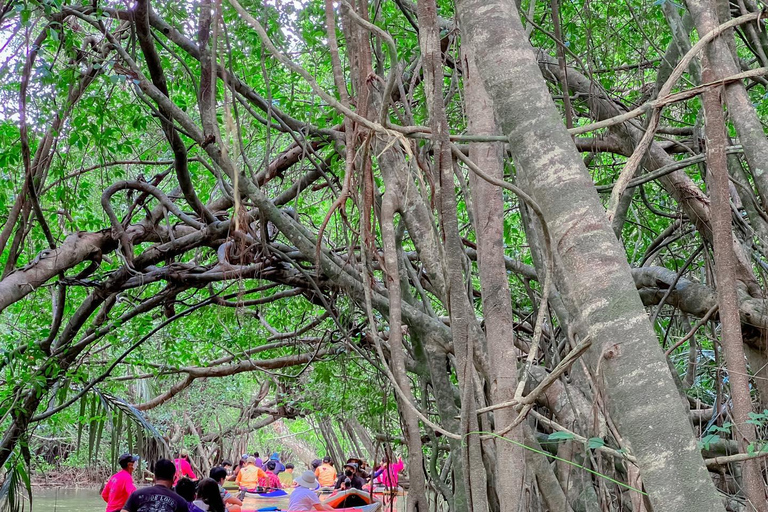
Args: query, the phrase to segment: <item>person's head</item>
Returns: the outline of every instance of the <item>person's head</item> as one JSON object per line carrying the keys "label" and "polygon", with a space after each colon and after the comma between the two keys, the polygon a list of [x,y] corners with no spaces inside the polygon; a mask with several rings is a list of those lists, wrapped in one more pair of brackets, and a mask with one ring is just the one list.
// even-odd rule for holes
{"label": "person's head", "polygon": [[131,454],[126,453],[119,456],[118,462],[121,468],[131,473],[133,472],[135,462],[140,458]]}
{"label": "person's head", "polygon": [[189,453],[186,449],[182,449],[179,453],[180,457],[181,458],[185,459],[189,459]]}
{"label": "person's head", "polygon": [[257,451],[256,452],[255,451],[253,455],[255,458],[259,458],[260,456],[259,452]]}
{"label": "person's head", "polygon": [[332,465],[332,460],[330,456],[325,456],[323,459],[323,463],[327,464]]}
{"label": "person's head", "polygon": [[313,471],[309,470],[305,470],[299,477],[294,480],[294,482],[301,486],[312,490],[316,489],[319,485]]}
{"label": "person's head", "polygon": [[209,474],[210,478],[216,481],[220,484],[226,479],[227,475],[227,471],[224,467],[220,466],[216,466],[210,470]]}
{"label": "person's head", "polygon": [[358,467],[357,463],[352,462],[345,464],[345,465],[343,469],[346,476],[350,477],[356,473],[358,469]]}
{"label": "person's head", "polygon": [[271,460],[266,463],[265,468],[269,471],[274,473],[277,466],[276,467],[276,462],[273,460]]}
{"label": "person's head", "polygon": [[275,453],[272,453],[271,457],[270,455],[270,460],[279,461],[279,455],[276,451]]}
{"label": "person's head", "polygon": [[177,483],[175,490],[176,493],[181,496],[184,500],[188,502],[192,502],[195,498],[196,490],[196,485],[193,481],[186,477],[182,477]]}
{"label": "person's head", "polygon": [[220,493],[218,482],[211,478],[205,478],[200,481],[198,485],[197,494],[198,499],[208,505],[211,512],[225,512],[225,506]]}
{"label": "person's head", "polygon": [[246,465],[254,465],[256,464],[256,460],[255,457],[247,457],[246,461]]}
{"label": "person's head", "polygon": [[323,462],[319,459],[314,459],[311,464],[312,470],[314,470],[318,468],[322,463]]}
{"label": "person's head", "polygon": [[285,471],[289,473],[292,473],[294,469],[295,465],[291,463],[287,463],[286,465],[285,463]]}
{"label": "person's head", "polygon": [[171,487],[171,485],[174,480],[176,469],[174,462],[164,458],[158,460],[155,464],[155,469],[154,473],[156,482],[160,484],[167,484],[166,487]]}

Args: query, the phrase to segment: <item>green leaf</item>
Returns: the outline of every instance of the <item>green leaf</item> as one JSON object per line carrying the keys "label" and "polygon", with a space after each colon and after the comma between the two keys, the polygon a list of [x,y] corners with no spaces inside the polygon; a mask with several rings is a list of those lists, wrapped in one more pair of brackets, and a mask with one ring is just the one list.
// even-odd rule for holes
{"label": "green leaf", "polygon": [[550,434],[547,439],[549,441],[565,441],[574,439],[574,434],[567,432],[562,432],[558,431]]}
{"label": "green leaf", "polygon": [[587,445],[588,449],[596,449],[605,445],[605,441],[601,438],[595,437],[593,437],[588,439]]}

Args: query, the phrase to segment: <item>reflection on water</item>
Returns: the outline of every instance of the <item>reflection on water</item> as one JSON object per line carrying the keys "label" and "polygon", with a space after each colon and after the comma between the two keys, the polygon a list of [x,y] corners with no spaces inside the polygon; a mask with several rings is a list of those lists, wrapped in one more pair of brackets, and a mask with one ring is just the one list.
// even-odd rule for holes
{"label": "reflection on water", "polygon": [[[32,512],[104,512],[106,505],[101,498],[97,488],[34,488],[33,493],[33,505]],[[282,509],[287,509],[288,498],[280,499],[267,499],[247,501],[244,508],[250,510],[258,508],[276,506]],[[394,497],[394,503],[390,503],[392,498],[385,499],[385,506],[381,512],[396,512],[404,510],[405,497]]]}
{"label": "reflection on water", "polygon": [[106,503],[101,499],[98,488],[33,488],[33,512],[104,512]]}

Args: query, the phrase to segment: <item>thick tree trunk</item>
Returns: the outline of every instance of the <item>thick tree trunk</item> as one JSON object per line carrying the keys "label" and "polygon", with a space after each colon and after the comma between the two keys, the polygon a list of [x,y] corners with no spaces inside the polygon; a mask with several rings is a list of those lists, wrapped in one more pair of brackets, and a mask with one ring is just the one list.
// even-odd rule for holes
{"label": "thick tree trunk", "polygon": [[678,400],[675,386],[634,284],[622,249],[610,228],[590,176],[562,122],[544,82],[512,1],[462,0],[456,5],[464,36],[477,49],[476,60],[503,131],[508,137],[518,173],[525,175],[530,186],[528,191],[542,210],[563,268],[563,280],[558,287],[569,310],[579,324],[572,326],[582,337],[589,335],[593,341],[586,362],[599,383],[614,421],[635,456],[652,503],[659,511],[722,511],[722,506],[704,465],[685,411]]}
{"label": "thick tree trunk", "polygon": [[[745,454],[749,445],[756,441],[755,426],[747,422],[752,408],[749,379],[742,340],[741,325],[736,288],[736,259],[733,253],[731,213],[729,193],[729,179],[725,149],[727,142],[724,118],[719,91],[708,88],[703,95],[705,119],[708,176],[711,189],[715,267],[720,322],[722,327],[721,338],[728,373],[733,404],[734,436],[738,442],[740,451]],[[746,496],[754,510],[762,512],[768,511],[760,465],[756,459],[743,462],[743,478]],[[715,73],[710,60],[705,58],[704,78],[706,82],[715,80]]]}
{"label": "thick tree trunk", "polygon": [[[495,403],[507,402],[513,399],[518,382],[517,375],[517,352],[514,345],[514,326],[509,284],[504,260],[503,223],[504,204],[501,190],[471,173],[470,180],[478,245],[477,249],[487,349],[490,361],[491,376],[490,389],[491,400]],[[523,449],[517,443],[522,443],[522,424],[495,441],[497,460],[502,461],[496,468],[496,490],[500,498],[500,511],[505,512],[517,512],[523,489],[525,470]],[[465,74],[465,97],[469,133],[481,135],[495,135],[499,133],[494,117],[492,101],[488,96],[476,68],[473,49],[468,41],[462,45]],[[503,179],[503,145],[499,143],[491,144],[470,144],[469,157],[490,176]],[[501,430],[513,422],[517,415],[513,406],[494,411],[495,429]]]}

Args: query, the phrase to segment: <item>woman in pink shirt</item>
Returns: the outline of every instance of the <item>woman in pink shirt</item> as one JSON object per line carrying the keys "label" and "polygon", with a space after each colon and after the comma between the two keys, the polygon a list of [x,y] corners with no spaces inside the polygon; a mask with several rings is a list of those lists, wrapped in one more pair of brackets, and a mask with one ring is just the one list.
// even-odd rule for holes
{"label": "woman in pink shirt", "polygon": [[110,477],[101,494],[102,498],[107,502],[106,512],[119,512],[123,507],[132,492],[136,490],[133,480],[132,474],[137,457],[130,454],[124,454],[119,457],[118,462],[122,469],[117,473]]}
{"label": "woman in pink shirt", "polygon": [[391,489],[398,487],[399,473],[404,469],[404,464],[401,457],[396,463],[390,463],[389,458],[385,457],[382,462],[382,465],[376,474],[378,483],[381,485]]}
{"label": "woman in pink shirt", "polygon": [[179,457],[174,460],[176,468],[176,473],[174,483],[174,487],[180,478],[184,477],[188,477],[192,480],[198,480],[189,462],[189,455],[187,450],[181,450]]}

